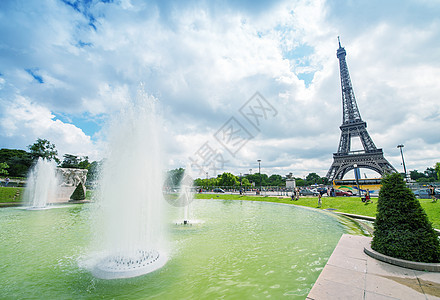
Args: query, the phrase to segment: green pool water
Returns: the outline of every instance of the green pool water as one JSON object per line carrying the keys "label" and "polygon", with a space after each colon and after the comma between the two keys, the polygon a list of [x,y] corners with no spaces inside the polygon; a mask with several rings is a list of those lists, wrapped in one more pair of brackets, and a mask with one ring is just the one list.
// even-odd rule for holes
{"label": "green pool water", "polygon": [[170,246],[169,261],[162,269],[139,277],[128,279],[105,280],[94,278],[86,268],[82,267],[90,252],[90,242],[93,236],[90,224],[91,210],[89,204],[75,205],[38,211],[30,211],[14,208],[0,208],[0,299],[214,299],[221,298],[232,299],[269,298],[304,299],[307,295],[326,263],[343,233],[363,234],[354,223],[330,214],[294,206],[257,202],[223,200],[195,200],[191,206],[192,217],[205,222],[191,226],[174,225],[171,221],[181,214],[180,210],[172,210],[169,215],[168,236]]}

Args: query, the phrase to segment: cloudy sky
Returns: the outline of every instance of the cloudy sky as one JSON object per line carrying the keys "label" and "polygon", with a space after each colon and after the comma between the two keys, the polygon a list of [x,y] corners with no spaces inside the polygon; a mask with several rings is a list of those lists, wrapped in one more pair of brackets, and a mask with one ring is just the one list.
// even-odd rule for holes
{"label": "cloudy sky", "polygon": [[332,154],[338,147],[342,117],[339,69],[336,53],[338,35],[347,52],[347,61],[359,109],[376,146],[384,150],[385,156],[396,169],[402,170],[400,153],[396,146],[403,143],[407,169],[423,171],[440,160],[440,1],[427,1],[336,1],[222,1],[66,0],[16,1],[2,0],[0,4],[0,148],[24,149],[38,138],[48,139],[56,145],[61,158],[63,154],[88,155],[93,161],[105,157],[106,131],[109,116],[116,114],[136,97],[156,98],[163,121],[163,141],[167,168],[185,167],[191,159],[211,176],[226,171],[237,174],[255,172],[261,158],[262,173],[303,176],[313,171],[324,177],[332,162]]}

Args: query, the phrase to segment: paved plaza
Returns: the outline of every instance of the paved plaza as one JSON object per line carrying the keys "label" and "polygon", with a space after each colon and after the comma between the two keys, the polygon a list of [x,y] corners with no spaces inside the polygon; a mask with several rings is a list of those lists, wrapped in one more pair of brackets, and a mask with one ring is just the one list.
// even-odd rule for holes
{"label": "paved plaza", "polygon": [[379,261],[365,254],[364,249],[371,241],[372,237],[356,236],[345,234],[344,233],[329,260],[309,294],[307,299],[325,300],[326,299],[403,299],[414,300],[423,299],[440,299],[440,273],[419,271],[403,268]]}

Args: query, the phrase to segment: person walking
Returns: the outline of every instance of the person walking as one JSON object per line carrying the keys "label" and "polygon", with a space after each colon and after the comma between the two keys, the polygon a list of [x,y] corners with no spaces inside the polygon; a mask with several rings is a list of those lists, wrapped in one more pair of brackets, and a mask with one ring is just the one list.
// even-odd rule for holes
{"label": "person walking", "polygon": [[318,207],[321,207],[322,203],[321,199],[322,197],[321,193],[319,193],[318,196]]}
{"label": "person walking", "polygon": [[437,202],[437,198],[435,196],[435,189],[433,185],[430,185],[429,192],[430,195],[432,199],[432,202]]}
{"label": "person walking", "polygon": [[369,203],[371,198],[370,197],[370,193],[369,189],[366,189],[365,198],[365,202],[368,203]]}
{"label": "person walking", "polygon": [[9,177],[6,177],[5,180],[5,186],[4,184],[5,188],[9,183],[10,181]]}

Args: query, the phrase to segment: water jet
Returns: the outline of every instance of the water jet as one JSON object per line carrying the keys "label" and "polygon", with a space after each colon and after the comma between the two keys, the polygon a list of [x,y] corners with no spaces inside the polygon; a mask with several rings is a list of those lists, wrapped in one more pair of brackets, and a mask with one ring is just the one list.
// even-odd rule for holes
{"label": "water jet", "polygon": [[141,97],[132,102],[111,120],[109,131],[109,141],[108,156],[103,166],[99,187],[97,203],[98,207],[97,211],[99,223],[97,237],[102,236],[99,252],[101,258],[91,271],[94,276],[104,279],[127,278],[141,275],[152,272],[162,267],[167,262],[167,255],[164,249],[163,210],[164,199],[162,193],[163,175],[160,141],[160,135],[161,121],[154,108],[154,99],[146,97]]}
{"label": "water jet", "polygon": [[28,210],[37,210],[46,209],[48,204],[55,201],[57,192],[58,181],[56,175],[56,164],[54,161],[39,157],[37,161],[30,171],[27,178],[27,182],[24,194],[24,201]]}

